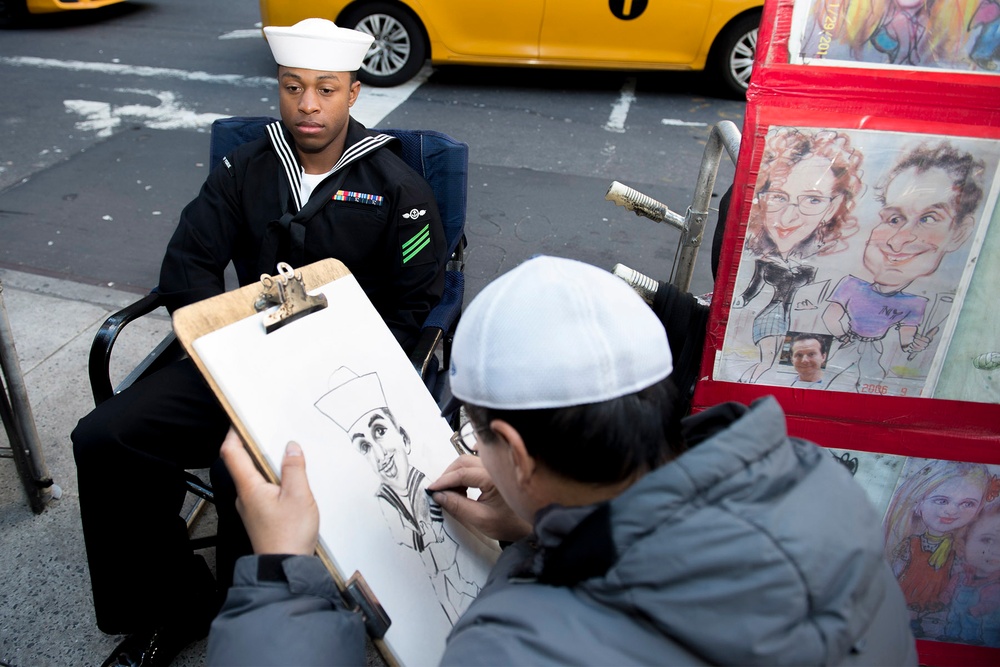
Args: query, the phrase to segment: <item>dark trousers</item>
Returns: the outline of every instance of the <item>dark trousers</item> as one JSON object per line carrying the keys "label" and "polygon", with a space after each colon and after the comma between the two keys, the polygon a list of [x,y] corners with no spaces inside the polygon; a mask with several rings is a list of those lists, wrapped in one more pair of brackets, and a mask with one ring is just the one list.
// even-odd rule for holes
{"label": "dark trousers", "polygon": [[185,493],[183,470],[211,467],[216,460],[230,421],[190,360],[183,360],[154,373],[96,408],[81,420],[71,435],[77,467],[81,515],[91,577],[98,627],[106,633],[118,634],[149,630],[187,617],[189,623],[209,625],[220,603],[213,576],[203,558],[191,551],[183,518],[179,516]]}
{"label": "dark trousers", "polygon": [[217,585],[222,601],[232,584],[235,564],[239,557],[252,554],[252,546],[236,507],[237,494],[234,482],[223,461],[219,459],[210,468],[210,479],[214,494],[218,520],[218,538],[216,552]]}

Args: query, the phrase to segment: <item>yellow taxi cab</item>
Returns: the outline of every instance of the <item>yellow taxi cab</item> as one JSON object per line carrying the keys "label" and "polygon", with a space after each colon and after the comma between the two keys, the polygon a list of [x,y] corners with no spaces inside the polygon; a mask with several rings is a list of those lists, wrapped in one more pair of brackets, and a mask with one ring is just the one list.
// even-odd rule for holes
{"label": "yellow taxi cab", "polygon": [[126,1],[124,0],[0,0],[0,25],[7,23],[12,23],[28,14],[41,14],[65,11],[94,9]]}
{"label": "yellow taxi cab", "polygon": [[523,65],[564,68],[663,70],[710,70],[730,93],[744,95],[752,67],[763,0],[517,0],[283,0],[259,0],[263,25],[287,26],[309,17],[329,18],[342,27],[356,28],[376,37],[359,74],[363,82],[379,86],[397,85],[413,77],[428,58],[435,64]]}

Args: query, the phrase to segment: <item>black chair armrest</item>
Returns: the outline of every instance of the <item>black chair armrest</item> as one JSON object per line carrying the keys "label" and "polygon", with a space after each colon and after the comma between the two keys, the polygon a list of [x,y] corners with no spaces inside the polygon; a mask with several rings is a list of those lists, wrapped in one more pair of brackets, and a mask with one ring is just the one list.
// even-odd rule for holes
{"label": "black chair armrest", "polygon": [[422,329],[417,344],[409,356],[411,363],[422,379],[427,380],[429,371],[437,369],[431,365],[438,346],[442,343],[444,336],[443,330],[438,327],[429,326]]}
{"label": "black chair armrest", "polygon": [[89,376],[95,404],[99,404],[114,396],[114,391],[110,377],[110,363],[113,346],[122,329],[131,322],[155,310],[162,305],[162,297],[156,292],[152,292],[141,299],[110,315],[99,329],[92,344],[89,357]]}

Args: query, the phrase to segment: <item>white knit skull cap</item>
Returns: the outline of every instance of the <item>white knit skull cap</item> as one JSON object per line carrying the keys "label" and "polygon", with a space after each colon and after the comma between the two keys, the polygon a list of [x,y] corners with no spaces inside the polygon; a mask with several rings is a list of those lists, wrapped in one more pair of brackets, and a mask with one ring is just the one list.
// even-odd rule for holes
{"label": "white knit skull cap", "polygon": [[374,39],[371,35],[355,30],[339,27],[327,19],[309,18],[301,21],[290,27],[269,26],[262,28],[277,64],[292,68],[296,68],[335,72],[351,72],[359,70]]}
{"label": "white knit skull cap", "polygon": [[487,285],[462,314],[454,339],[450,373],[451,392],[462,402],[497,409],[533,409],[563,407],[600,402],[637,392],[664,379],[673,371],[672,358],[664,327],[648,305],[625,282],[602,269],[574,260],[541,255],[529,260]]}

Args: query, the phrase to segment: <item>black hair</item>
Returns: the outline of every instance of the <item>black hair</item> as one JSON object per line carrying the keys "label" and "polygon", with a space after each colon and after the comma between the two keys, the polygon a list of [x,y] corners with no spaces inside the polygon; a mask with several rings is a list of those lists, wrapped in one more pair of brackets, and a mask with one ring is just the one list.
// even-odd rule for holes
{"label": "black hair", "polygon": [[827,354],[826,344],[819,334],[809,333],[800,333],[792,338],[790,342],[790,347],[794,345],[796,342],[800,342],[808,340],[814,340],[819,344],[822,354]]}
{"label": "black hair", "polygon": [[921,145],[903,156],[877,188],[877,196],[880,203],[885,204],[885,191],[893,179],[905,170],[912,168],[921,174],[935,168],[943,170],[952,180],[952,200],[955,210],[955,216],[952,224],[960,224],[964,218],[973,214],[982,199],[983,191],[979,184],[985,169],[984,161],[976,159],[971,153],[960,151],[946,141],[936,146]]}
{"label": "black hair", "polygon": [[518,431],[529,454],[554,472],[566,478],[585,483],[611,484],[623,481],[635,474],[654,469],[684,451],[680,430],[681,409],[678,391],[669,377],[640,391],[603,402],[560,408],[525,410],[501,410],[466,404],[466,413],[477,427],[487,427],[478,434],[485,446],[490,446],[496,435],[487,429],[494,419],[504,420]]}

